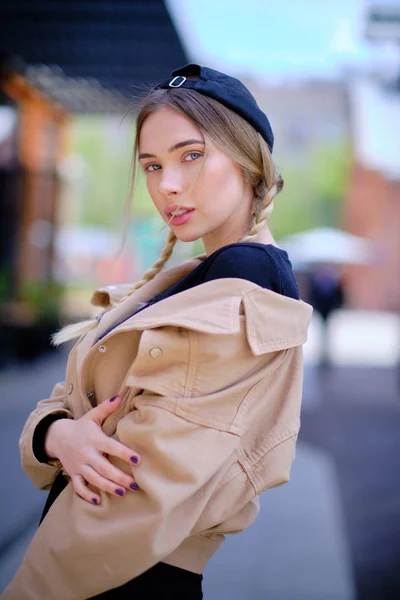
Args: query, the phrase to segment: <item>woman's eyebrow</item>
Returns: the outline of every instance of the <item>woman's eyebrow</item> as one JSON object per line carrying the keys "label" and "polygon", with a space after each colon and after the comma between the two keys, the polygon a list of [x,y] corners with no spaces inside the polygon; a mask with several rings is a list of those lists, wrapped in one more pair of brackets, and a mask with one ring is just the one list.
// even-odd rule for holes
{"label": "woman's eyebrow", "polygon": [[[172,152],[188,145],[197,144],[205,145],[204,141],[200,140],[193,139],[189,139],[178,143],[172,146],[168,149],[168,153]],[[138,160],[145,158],[155,158],[157,157],[153,154],[145,153],[140,153],[138,158],[140,159]]]}
{"label": "woman's eyebrow", "polygon": [[178,143],[169,148],[168,151],[169,153],[173,151],[188,145],[197,144],[199,144],[204,145],[204,141],[200,140],[193,139],[189,139]]}

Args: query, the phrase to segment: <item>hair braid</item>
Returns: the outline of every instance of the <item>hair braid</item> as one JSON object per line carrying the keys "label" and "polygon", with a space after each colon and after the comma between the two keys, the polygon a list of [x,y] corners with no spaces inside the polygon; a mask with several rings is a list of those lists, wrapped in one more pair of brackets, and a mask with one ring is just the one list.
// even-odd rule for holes
{"label": "hair braid", "polygon": [[274,207],[274,199],[281,190],[283,186],[283,179],[278,175],[271,187],[267,190],[263,180],[255,187],[255,197],[254,201],[255,205],[255,210],[253,216],[253,222],[248,232],[240,241],[245,242],[250,241],[254,241],[272,212]]}
{"label": "hair braid", "polygon": [[139,289],[154,278],[163,268],[171,256],[175,245],[177,241],[176,237],[172,230],[170,230],[168,235],[167,242],[159,258],[149,270],[143,275],[142,279],[137,282],[129,293],[120,300],[121,301],[130,296],[134,292]]}

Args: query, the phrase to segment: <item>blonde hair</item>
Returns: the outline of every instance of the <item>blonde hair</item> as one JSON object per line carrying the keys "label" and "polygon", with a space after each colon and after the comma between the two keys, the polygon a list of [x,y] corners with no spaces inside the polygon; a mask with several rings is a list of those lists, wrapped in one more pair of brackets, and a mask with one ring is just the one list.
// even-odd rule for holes
{"label": "blonde hair", "polygon": [[[135,184],[140,135],[143,124],[149,115],[165,107],[170,107],[180,112],[190,119],[202,132],[205,138],[207,149],[207,139],[211,140],[237,164],[252,187],[254,194],[253,210],[246,233],[238,242],[255,241],[273,209],[275,196],[280,192],[283,186],[283,181],[271,157],[271,153],[265,140],[250,124],[239,115],[215,100],[190,89],[171,89],[166,90],[162,89],[152,91],[141,101],[136,121],[136,133],[129,190],[126,211],[129,215],[129,207]],[[120,302],[151,280],[162,270],[172,253],[177,239],[171,229],[166,244],[159,258],[150,270],[145,273],[140,281],[133,285],[131,290]],[[58,345],[84,334],[97,325],[100,317],[64,327],[52,336],[53,344]],[[196,184],[198,176],[190,188]],[[205,259],[206,254],[198,258]]]}

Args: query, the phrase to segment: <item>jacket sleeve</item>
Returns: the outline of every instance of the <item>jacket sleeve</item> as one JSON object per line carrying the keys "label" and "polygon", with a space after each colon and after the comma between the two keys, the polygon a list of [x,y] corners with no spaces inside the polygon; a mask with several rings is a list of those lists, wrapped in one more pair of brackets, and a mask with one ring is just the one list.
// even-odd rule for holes
{"label": "jacket sleeve", "polygon": [[[36,534],[17,574],[4,595],[4,600],[51,600],[62,590],[64,600],[83,600],[122,585],[150,568],[168,556],[189,536],[198,533],[193,529],[220,480],[218,472],[225,463],[230,463],[240,438],[234,434],[199,425],[158,406],[154,403],[142,403],[141,408],[129,412],[118,424],[117,437],[123,443],[135,449],[141,456],[141,464],[133,471],[140,488],[140,492],[127,492],[123,498],[101,493],[102,501],[100,506],[90,505],[74,493],[70,483],[50,510]],[[115,458],[113,463],[126,471],[131,467]],[[153,402],[158,397],[148,394],[148,399]],[[38,569],[38,555],[41,565]]]}
{"label": "jacket sleeve", "polygon": [[42,421],[52,415],[59,415],[62,417],[73,418],[72,414],[66,407],[64,401],[64,383],[57,383],[48,399],[41,400],[37,405],[35,409],[30,415],[24,427],[20,437],[19,444],[22,467],[33,483],[39,489],[46,490],[50,487],[60,469],[60,466],[53,466],[39,461],[34,452],[34,439],[36,428],[40,426]]}

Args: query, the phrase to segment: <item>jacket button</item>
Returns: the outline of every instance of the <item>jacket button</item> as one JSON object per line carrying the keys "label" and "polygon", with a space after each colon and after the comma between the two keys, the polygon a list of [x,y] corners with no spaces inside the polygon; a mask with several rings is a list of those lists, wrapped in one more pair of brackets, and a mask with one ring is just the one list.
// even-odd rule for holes
{"label": "jacket button", "polygon": [[100,350],[98,351],[102,353],[106,352],[106,346],[102,345],[100,346],[99,346],[98,350]]}
{"label": "jacket button", "polygon": [[157,358],[161,357],[163,353],[161,349],[162,348],[155,347],[150,350],[149,353],[152,358]]}
{"label": "jacket button", "polygon": [[86,393],[88,399],[91,400],[95,397],[95,393],[93,391],[89,391],[88,393],[87,391],[87,395]]}
{"label": "jacket button", "polygon": [[74,387],[72,383],[70,383],[68,387],[68,393],[69,395],[72,394],[73,389]]}

